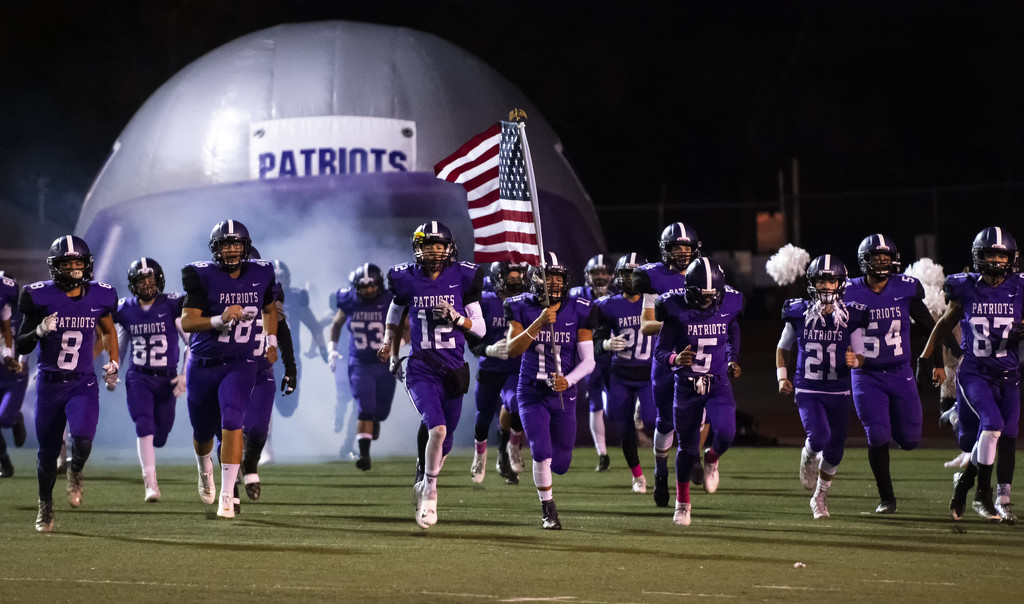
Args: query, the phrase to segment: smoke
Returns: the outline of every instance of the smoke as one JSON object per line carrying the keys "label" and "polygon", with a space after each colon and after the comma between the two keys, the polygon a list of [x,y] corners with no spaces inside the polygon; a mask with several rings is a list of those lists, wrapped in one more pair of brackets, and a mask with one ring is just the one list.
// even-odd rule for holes
{"label": "smoke", "polygon": [[[382,184],[380,179],[349,179],[347,188],[328,178],[275,183],[249,182],[168,193],[121,204],[103,211],[83,235],[96,257],[96,278],[114,286],[120,296],[127,296],[127,269],[132,260],[144,255],[156,259],[166,271],[166,291],[182,291],[180,269],[187,263],[211,258],[208,246],[210,230],[223,219],[239,220],[245,225],[264,259],[280,259],[290,267],[291,285],[309,290],[312,313],[321,319],[334,315],[333,294],[348,285],[348,273],[363,262],[372,262],[385,269],[395,264],[412,261],[411,236],[417,225],[428,219],[440,219],[450,226],[464,245],[463,256],[472,248],[471,229],[466,218],[462,190],[427,175],[405,175]],[[311,339],[310,331],[295,318],[288,318],[302,367],[297,393],[298,407],[289,418],[274,410],[270,447],[275,460],[283,462],[313,462],[337,459],[354,444],[356,410],[348,389],[345,358],[334,375],[320,357],[305,358]],[[101,390],[101,411],[93,455],[107,463],[137,463],[134,425],[128,415],[123,384],[113,394]],[[379,440],[373,443],[372,456],[414,455],[419,418],[403,386],[398,384],[390,417],[383,423]],[[184,395],[177,402],[175,423],[165,448],[157,452],[159,462],[192,459],[192,434]],[[475,407],[472,388],[464,399],[461,427],[456,431],[456,446],[471,445]],[[347,352],[348,330],[343,329],[338,351]],[[284,372],[280,363],[274,366],[278,384]],[[105,354],[96,360],[97,368],[105,361]],[[323,328],[325,341],[329,336],[329,326]],[[468,358],[475,376],[475,361]],[[31,390],[26,400],[35,401]]]}

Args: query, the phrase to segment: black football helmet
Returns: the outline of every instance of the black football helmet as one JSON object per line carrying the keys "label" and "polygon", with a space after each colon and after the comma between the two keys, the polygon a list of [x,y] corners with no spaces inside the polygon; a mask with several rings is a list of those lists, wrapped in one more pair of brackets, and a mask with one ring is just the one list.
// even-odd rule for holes
{"label": "black football helmet", "polygon": [[[976,272],[993,277],[1002,277],[1015,271],[1018,257],[1018,250],[1014,237],[1006,230],[1000,227],[987,227],[977,234],[972,245],[972,251],[973,267]],[[994,251],[1005,252],[1008,257],[1008,262],[1003,262],[985,259],[985,253]]]}
{"label": "black football helmet", "polygon": [[[544,252],[544,262],[539,266],[530,266],[529,273],[530,291],[541,299],[543,304],[545,301],[545,295],[547,295],[545,306],[550,306],[564,301],[569,291],[570,271],[553,252]],[[562,282],[560,286],[555,284],[552,278],[554,276],[562,276]]]}
{"label": "black football helmet", "polygon": [[274,259],[273,262],[276,280],[285,288],[290,287],[290,271],[287,265],[279,259]]}
{"label": "black football helmet", "polygon": [[620,257],[615,266],[614,278],[614,282],[616,286],[624,295],[629,296],[635,295],[632,282],[632,275],[634,269],[647,263],[646,258],[635,252],[631,252]]}
{"label": "black football helmet", "polygon": [[[515,263],[507,261],[494,261],[489,267],[489,275],[495,292],[505,297],[510,297],[522,293],[526,290],[526,280],[529,269],[528,265],[524,263]],[[509,279],[509,274],[517,271],[520,275],[518,280]]]}
{"label": "black football helmet", "polygon": [[608,294],[608,287],[612,280],[613,276],[612,268],[607,261],[607,257],[603,254],[598,254],[589,259],[584,269],[586,285],[593,289],[596,298]]}
{"label": "black football helmet", "polygon": [[[807,290],[812,300],[816,300],[824,304],[831,304],[841,299],[845,291],[848,273],[844,263],[837,256],[827,254],[813,259],[806,270],[806,275],[808,282]],[[819,289],[816,284],[817,279],[823,277],[835,277],[838,283],[836,290]]]}
{"label": "black football helmet", "polygon": [[[93,256],[84,240],[76,236],[68,235],[57,238],[51,245],[47,259],[52,280],[59,289],[65,292],[73,290],[92,279],[94,262]],[[65,260],[83,260],[84,266],[81,270],[61,266]]]}
{"label": "black football helmet", "polygon": [[[901,266],[899,252],[892,239],[882,234],[872,234],[863,239],[858,248],[858,263],[863,274],[872,276],[881,279],[887,279],[891,274],[900,270]],[[879,256],[889,256],[887,259]]]}
{"label": "black football helmet", "polygon": [[[133,261],[128,270],[128,287],[130,292],[143,302],[148,302],[155,299],[157,295],[163,292],[165,287],[165,277],[161,265],[153,259],[148,257],[143,257]],[[146,282],[149,276],[154,276],[154,282],[152,286]]]}
{"label": "black football helmet", "polygon": [[718,263],[706,257],[695,258],[688,266],[684,278],[685,285],[684,298],[691,307],[703,309],[718,308],[723,299],[725,291],[725,277],[724,272]]}
{"label": "black football helmet", "polygon": [[[429,221],[417,227],[412,238],[412,246],[416,263],[429,272],[439,272],[457,261],[457,247],[453,233],[447,226],[438,221]],[[445,246],[443,251],[439,253],[424,251],[423,245],[440,243]]]}
{"label": "black football helmet", "polygon": [[370,263],[364,263],[352,271],[349,275],[349,281],[351,286],[355,291],[357,296],[364,301],[370,301],[376,299],[383,293],[384,287],[384,279],[382,271],[377,265]]}
{"label": "black football helmet", "polygon": [[[210,234],[209,247],[214,261],[223,269],[229,272],[233,272],[239,269],[244,261],[251,257],[251,249],[252,243],[247,229],[241,222],[234,220],[227,220],[216,224]],[[220,248],[225,242],[242,242],[243,249],[241,254],[237,260],[229,261],[224,258]]]}
{"label": "black football helmet", "polygon": [[[673,270],[681,272],[687,268],[693,260],[701,255],[701,242],[695,229],[683,222],[677,222],[669,225],[662,231],[659,242],[661,253],[662,262]],[[691,247],[689,253],[678,248],[684,245]]]}

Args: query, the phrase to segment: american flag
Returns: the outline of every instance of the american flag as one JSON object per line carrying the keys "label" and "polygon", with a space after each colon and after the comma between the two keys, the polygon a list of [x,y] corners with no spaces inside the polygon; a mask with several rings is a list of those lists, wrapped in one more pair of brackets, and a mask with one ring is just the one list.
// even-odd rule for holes
{"label": "american flag", "polygon": [[478,264],[504,260],[539,265],[540,255],[526,166],[517,124],[502,121],[471,139],[450,156],[435,165],[434,170],[437,177],[463,186],[467,192],[469,214],[474,230],[474,259]]}

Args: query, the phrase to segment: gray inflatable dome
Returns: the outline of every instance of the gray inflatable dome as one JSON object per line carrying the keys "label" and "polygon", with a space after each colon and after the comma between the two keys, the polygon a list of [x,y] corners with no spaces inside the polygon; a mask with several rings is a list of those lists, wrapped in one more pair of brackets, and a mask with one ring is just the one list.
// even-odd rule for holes
{"label": "gray inflatable dome", "polygon": [[[152,95],[125,128],[86,198],[76,231],[85,235],[97,252],[103,251],[99,274],[120,273],[124,261],[144,252],[158,257],[152,240],[133,237],[133,227],[148,229],[154,209],[169,220],[188,219],[178,237],[195,230],[204,235],[220,219],[231,217],[241,220],[264,241],[273,240],[302,225],[300,217],[316,208],[319,221],[325,208],[309,198],[323,197],[348,226],[335,234],[340,237],[360,220],[355,211],[367,210],[378,220],[384,210],[397,220],[390,228],[374,220],[376,232],[384,236],[397,229],[404,257],[414,223],[429,217],[448,221],[459,237],[463,259],[472,260],[472,231],[460,197],[461,187],[424,178],[434,164],[515,108],[525,109],[538,186],[547,248],[581,263],[605,246],[592,204],[562,155],[556,134],[524,94],[481,60],[435,36],[405,28],[336,21],[282,25],[244,36],[213,51],[186,67]],[[336,174],[253,182],[249,155],[251,123],[318,116],[358,116],[404,120],[415,123],[415,163],[405,173],[389,173],[390,181],[377,181],[369,174]],[[436,202],[400,202],[359,194],[360,189],[378,190],[392,187],[410,197],[439,196]],[[254,200],[269,201],[268,207],[256,204],[261,214],[275,214],[279,218],[252,217]],[[136,224],[134,206],[146,206],[144,220]],[[358,208],[340,202],[345,196],[359,198]],[[122,253],[131,240],[146,248]],[[193,256],[205,248],[189,244]],[[296,203],[290,189],[301,189]]]}
{"label": "gray inflatable dome", "polygon": [[[348,272],[369,261],[384,267],[412,260],[411,237],[415,227],[429,218],[446,222],[457,235],[461,259],[472,260],[473,240],[463,187],[434,178],[433,165],[518,107],[528,112],[527,129],[536,172],[546,248],[560,254],[581,271],[587,257],[605,248],[594,208],[559,149],[558,137],[523,93],[479,59],[435,36],[408,29],[349,22],[320,22],[283,25],[247,35],[216,49],[183,69],[152,95],[124,129],[86,199],[76,231],[85,237],[96,257],[96,277],[127,293],[126,271],[133,258],[155,257],[165,269],[168,291],[181,291],[180,268],[189,262],[209,259],[208,238],[214,223],[230,218],[245,223],[264,259],[280,258],[290,266],[292,284],[309,289],[312,310],[319,316],[334,312],[332,294],[348,284]],[[333,375],[318,357],[306,360],[296,397],[303,399],[294,415],[274,424],[275,455],[282,461],[338,457],[338,445],[353,432],[350,395],[343,367]],[[253,152],[282,124],[306,123],[315,138],[322,124],[347,126],[348,121],[385,129],[384,136],[402,148],[397,160],[358,162],[344,131],[317,157],[331,159],[315,171],[303,170],[301,140],[287,172],[285,157]],[[134,456],[133,426],[124,411],[122,390],[105,396],[97,441],[123,448],[126,460]],[[411,406],[397,399],[374,454],[413,454],[409,438],[420,421]],[[178,423],[161,458],[191,456],[184,397],[178,401]],[[297,357],[310,342],[308,329],[293,324]],[[263,177],[262,171],[272,163],[279,169],[275,177]],[[459,436],[469,444],[473,430],[462,430]],[[338,416],[330,421],[337,392]],[[349,163],[339,160],[344,149]]]}

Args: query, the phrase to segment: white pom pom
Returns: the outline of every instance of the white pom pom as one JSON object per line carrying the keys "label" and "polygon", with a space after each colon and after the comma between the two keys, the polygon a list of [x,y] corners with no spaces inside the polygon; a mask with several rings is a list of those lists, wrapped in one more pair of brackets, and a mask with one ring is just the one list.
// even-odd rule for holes
{"label": "white pom pom", "polygon": [[786,244],[775,253],[766,263],[767,272],[781,287],[791,284],[806,274],[806,269],[810,261],[809,253],[805,250],[790,244]]}
{"label": "white pom pom", "polygon": [[924,303],[934,318],[942,316],[948,306],[943,291],[943,285],[945,281],[945,277],[942,267],[929,258],[921,258],[907,267],[905,274],[917,278],[922,284],[925,292]]}

